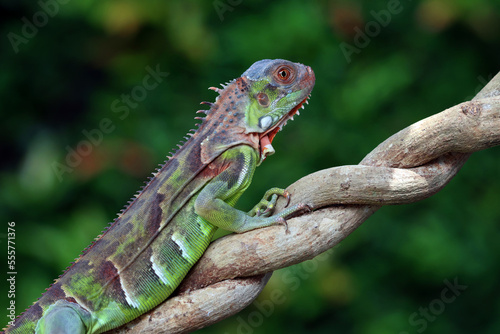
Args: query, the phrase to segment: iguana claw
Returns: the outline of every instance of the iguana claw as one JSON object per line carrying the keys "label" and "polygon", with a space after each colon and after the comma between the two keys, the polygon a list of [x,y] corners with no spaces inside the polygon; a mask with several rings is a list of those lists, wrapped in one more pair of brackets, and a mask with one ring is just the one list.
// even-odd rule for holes
{"label": "iguana claw", "polygon": [[286,234],[290,234],[290,233],[286,219],[285,219],[281,217],[280,218],[276,224],[277,225],[283,225],[285,228],[285,232]]}
{"label": "iguana claw", "polygon": [[284,192],[282,196],[286,199],[287,203],[286,201],[285,208],[290,204],[291,197],[290,193],[286,190],[284,190]]}
{"label": "iguana claw", "polygon": [[312,209],[310,205],[302,203],[299,203],[279,213],[277,218],[276,225],[284,225],[285,227],[285,233],[288,234],[290,233],[287,222],[286,217],[292,216],[298,212],[308,212],[312,211]]}

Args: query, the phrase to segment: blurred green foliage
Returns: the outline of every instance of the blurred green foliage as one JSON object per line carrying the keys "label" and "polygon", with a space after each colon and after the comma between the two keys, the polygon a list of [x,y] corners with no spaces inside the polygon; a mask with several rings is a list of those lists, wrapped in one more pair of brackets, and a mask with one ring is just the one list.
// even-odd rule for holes
{"label": "blurred green foliage", "polygon": [[[205,88],[237,77],[255,61],[265,58],[283,58],[311,65],[318,79],[308,108],[275,139],[276,154],[258,169],[254,182],[238,205],[247,211],[270,186],[285,187],[305,174],[336,165],[354,164],[387,137],[410,124],[470,98],[499,71],[500,59],[500,2],[491,0],[357,1],[228,1],[139,1],[0,0],[0,98],[2,118],[0,136],[0,213],[2,254],[6,254],[6,222],[16,222],[16,305],[18,313],[32,303],[116,214],[156,166],[192,126],[199,101],[213,101],[216,95]],[[276,272],[257,302],[243,312],[201,332],[206,333],[300,332],[373,334],[384,333],[500,333],[500,242],[500,199],[499,148],[475,153],[454,180],[440,193],[418,204],[384,207],[337,247],[322,257]],[[153,89],[146,89],[143,81],[150,71],[157,70],[170,73]],[[6,255],[2,257],[1,310],[7,306]],[[87,154],[68,168],[68,153],[80,149]],[[448,287],[455,282],[468,287],[454,295]],[[90,132],[96,144],[84,147]],[[8,321],[2,314],[1,327]]]}

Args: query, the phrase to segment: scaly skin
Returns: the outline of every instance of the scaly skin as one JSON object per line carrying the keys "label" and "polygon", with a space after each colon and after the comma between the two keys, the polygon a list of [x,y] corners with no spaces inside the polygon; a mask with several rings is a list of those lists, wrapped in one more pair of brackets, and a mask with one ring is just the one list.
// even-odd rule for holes
{"label": "scaly skin", "polygon": [[283,60],[262,60],[252,65],[241,77],[230,82],[223,89],[211,88],[220,94],[214,103],[205,103],[211,106],[199,127],[181,147],[154,176],[121,213],[111,226],[88,247],[82,254],[29,309],[25,311],[5,333],[101,333],[129,322],[164,301],[176,288],[189,270],[204,253],[216,229],[221,228],[239,233],[276,224],[284,224],[287,216],[306,207],[301,205],[291,207],[277,215],[270,215],[278,196],[289,196],[284,190],[275,188],[270,190],[259,204],[247,214],[232,207],[250,184],[256,167],[269,155],[274,153],[271,143],[275,135],[306,101],[314,85],[315,75],[309,67]]}

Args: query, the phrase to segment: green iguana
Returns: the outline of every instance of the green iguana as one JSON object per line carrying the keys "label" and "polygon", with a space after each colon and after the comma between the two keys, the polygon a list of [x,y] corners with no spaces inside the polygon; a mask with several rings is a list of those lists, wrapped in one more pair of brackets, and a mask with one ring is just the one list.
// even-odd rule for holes
{"label": "green iguana", "polygon": [[5,333],[101,333],[129,322],[164,301],[175,289],[207,248],[217,227],[239,233],[276,224],[286,225],[285,217],[309,207],[303,204],[293,206],[276,215],[271,215],[278,196],[290,197],[284,189],[271,188],[260,202],[247,214],[232,207],[250,184],[256,167],[269,155],[275,152],[271,143],[277,133],[308,99],[315,82],[315,76],[310,67],[284,60],[262,60],[255,63],[240,77],[219,88],[209,87],[219,94],[214,103],[201,102],[210,106],[209,110],[198,111],[206,114],[196,131],[190,132],[185,143],[172,155],[113,222],[47,290],[42,297],[23,313],[6,329]]}

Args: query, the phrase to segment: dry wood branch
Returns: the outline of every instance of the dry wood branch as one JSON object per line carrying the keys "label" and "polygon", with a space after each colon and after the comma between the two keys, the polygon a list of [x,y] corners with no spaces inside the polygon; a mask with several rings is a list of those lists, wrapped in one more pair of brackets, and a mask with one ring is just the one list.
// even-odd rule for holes
{"label": "dry wood branch", "polygon": [[[471,153],[500,144],[500,72],[490,82],[472,101],[460,104],[416,123],[397,133],[382,143],[364,158],[360,165],[336,167],[313,173],[297,181],[288,188],[293,195],[293,203],[303,202],[309,204],[315,211],[289,220],[289,234],[280,226],[256,230],[240,235],[231,235],[213,242],[207,251],[183,282],[179,290],[180,295],[169,300],[125,328],[114,332],[132,334],[146,331],[152,333],[175,333],[188,332],[217,321],[235,313],[258,295],[262,281],[256,282],[255,275],[260,275],[310,259],[336,245],[353,231],[382,205],[410,203],[428,197],[442,189],[461,168]],[[253,298],[239,291],[239,285],[252,288]],[[283,207],[283,203],[278,203],[278,209]],[[234,308],[236,302],[243,306]],[[252,277],[235,280],[236,277]]]}

